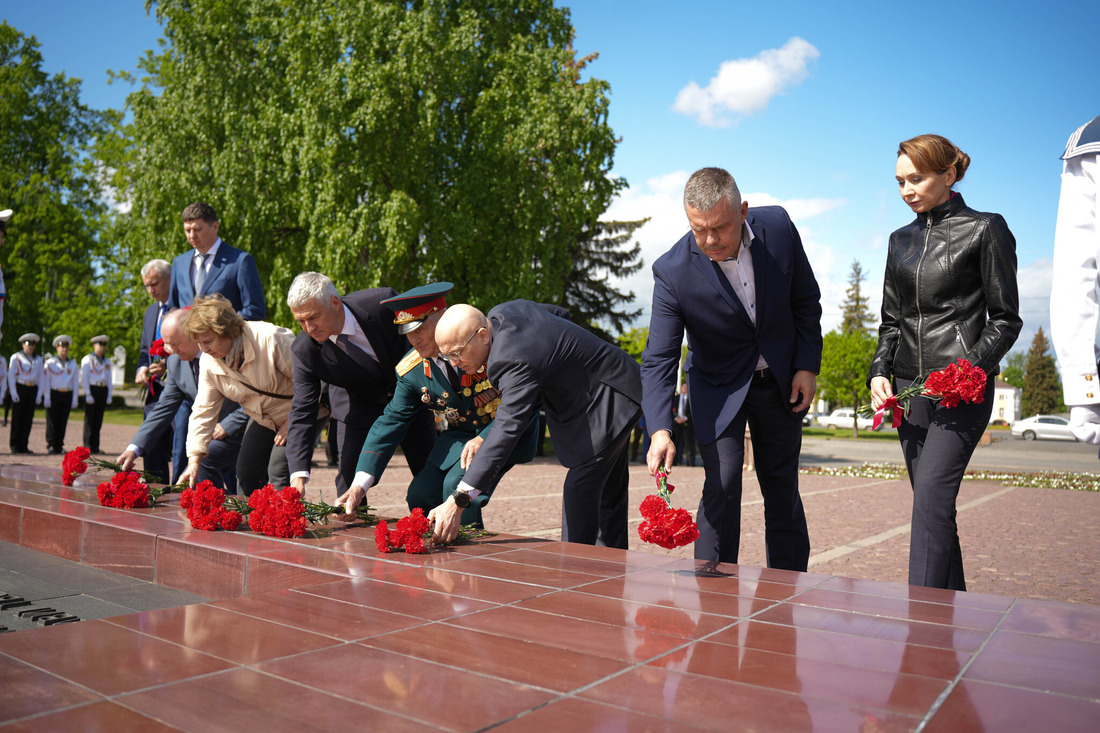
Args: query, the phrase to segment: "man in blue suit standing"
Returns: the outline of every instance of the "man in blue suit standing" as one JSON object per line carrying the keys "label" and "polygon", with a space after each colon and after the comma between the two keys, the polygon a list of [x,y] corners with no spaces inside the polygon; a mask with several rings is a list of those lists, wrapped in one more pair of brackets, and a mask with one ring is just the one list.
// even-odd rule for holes
{"label": "man in blue suit standing", "polygon": [[650,330],[642,368],[644,415],[653,439],[646,459],[651,473],[674,464],[676,450],[672,440],[672,405],[683,336],[687,332],[688,356],[685,368],[699,450],[706,474],[697,519],[700,535],[695,545],[696,559],[738,562],[745,425],[751,429],[757,474],[764,501],[768,567],[805,571],[808,563],[809,541],[805,515],[798,489],[798,460],[801,447],[801,417],[812,403],[822,354],[820,291],[796,229],[785,210],[776,206],[748,209],[731,174],[721,168],[704,168],[691,175],[685,188],[684,205],[691,230],[653,264],[654,289]]}
{"label": "man in blue suit standing", "polygon": [[[251,255],[224,242],[218,234],[220,225],[216,212],[211,205],[201,202],[189,204],[182,212],[183,227],[186,238],[193,250],[174,257],[172,264],[168,305],[171,310],[190,306],[197,296],[219,293],[225,296],[244,320],[262,321],[266,314],[264,295],[257,267]],[[187,463],[184,446],[191,406],[191,401],[185,401],[176,416],[173,425],[173,475],[178,476],[186,469]]]}
{"label": "man in blue suit standing", "polygon": [[184,232],[193,251],[176,256],[172,262],[171,283],[168,304],[171,309],[189,306],[197,296],[219,293],[225,296],[243,319],[256,321],[263,320],[266,314],[264,295],[255,261],[250,254],[229,245],[218,236],[220,223],[213,207],[206,203],[196,202],[186,207],[182,213]]}

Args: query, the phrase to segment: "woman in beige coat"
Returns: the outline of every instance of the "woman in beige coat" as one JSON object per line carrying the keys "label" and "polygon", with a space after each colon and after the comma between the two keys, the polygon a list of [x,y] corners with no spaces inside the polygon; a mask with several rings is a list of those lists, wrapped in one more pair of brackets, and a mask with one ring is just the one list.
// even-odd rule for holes
{"label": "woman in beige coat", "polygon": [[220,293],[196,299],[184,324],[186,334],[196,341],[203,353],[199,360],[198,389],[188,425],[187,445],[188,467],[180,479],[192,484],[215,431],[223,402],[227,399],[238,403],[250,419],[243,437],[237,464],[239,490],[247,496],[268,482],[279,488],[290,483],[285,447],[293,387],[292,346],[294,335],[290,330],[263,321],[244,321]]}

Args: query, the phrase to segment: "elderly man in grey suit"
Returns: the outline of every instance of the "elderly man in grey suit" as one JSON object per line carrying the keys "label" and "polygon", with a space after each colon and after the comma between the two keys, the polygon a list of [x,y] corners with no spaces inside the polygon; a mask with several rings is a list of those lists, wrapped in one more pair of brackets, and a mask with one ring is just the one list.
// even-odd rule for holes
{"label": "elderly man in grey suit", "polygon": [[[164,390],[151,410],[147,413],[141,426],[124,452],[116,460],[124,470],[129,470],[135,462],[167,430],[172,427],[173,419],[182,404],[194,402],[197,393],[198,369],[200,352],[197,344],[187,336],[182,326],[188,312],[184,309],[168,312],[161,321],[161,337],[171,353],[167,360]],[[236,464],[243,433],[249,419],[236,404],[226,401],[208,453],[204,459],[197,480],[210,480],[230,493],[237,493]]]}
{"label": "elderly man in grey suit", "polygon": [[495,419],[491,431],[467,465],[464,478],[450,498],[431,512],[437,538],[447,542],[457,534],[459,512],[502,472],[515,445],[542,403],[555,451],[568,471],[563,489],[562,541],[627,548],[628,440],[641,412],[641,368],[627,353],[532,301],[516,300],[497,305],[487,316],[469,305],[456,305],[444,312],[437,325],[436,340],[443,358],[468,374],[486,373],[500,395],[494,397]]}

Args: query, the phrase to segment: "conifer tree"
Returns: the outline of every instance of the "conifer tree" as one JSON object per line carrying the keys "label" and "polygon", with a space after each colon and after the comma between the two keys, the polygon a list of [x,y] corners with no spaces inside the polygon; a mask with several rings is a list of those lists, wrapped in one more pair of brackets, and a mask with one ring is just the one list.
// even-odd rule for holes
{"label": "conifer tree", "polygon": [[862,271],[861,263],[854,259],[848,281],[850,285],[846,291],[846,299],[842,303],[842,319],[840,327],[841,333],[847,334],[868,332],[874,327],[875,319],[868,306],[869,298],[863,294],[861,287],[866,278]]}
{"label": "conifer tree", "polygon": [[1048,353],[1050,343],[1040,326],[1035,336],[1028,354],[1022,394],[1022,411],[1025,416],[1037,414],[1064,412],[1066,407],[1062,401],[1062,388],[1054,357]]}

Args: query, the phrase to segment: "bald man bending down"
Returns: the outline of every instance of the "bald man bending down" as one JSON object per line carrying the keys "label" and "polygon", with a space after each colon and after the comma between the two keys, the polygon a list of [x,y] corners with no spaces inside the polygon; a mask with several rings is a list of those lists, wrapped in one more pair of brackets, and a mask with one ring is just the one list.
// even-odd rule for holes
{"label": "bald man bending down", "polygon": [[569,469],[563,489],[562,541],[627,548],[627,451],[630,434],[640,415],[641,392],[640,367],[627,353],[565,319],[565,309],[517,299],[494,307],[487,316],[469,305],[455,305],[443,313],[436,327],[436,340],[442,356],[455,367],[471,375],[486,374],[500,395],[493,395],[494,426],[469,465],[464,478],[451,498],[431,512],[437,539],[448,541],[457,534],[460,508],[456,501],[466,504],[494,482],[540,404],[545,408],[550,435],[561,463]]}

